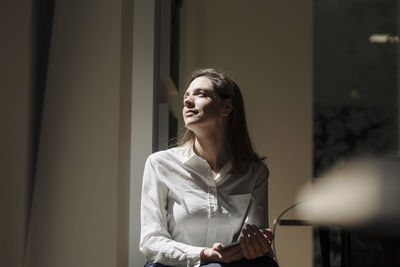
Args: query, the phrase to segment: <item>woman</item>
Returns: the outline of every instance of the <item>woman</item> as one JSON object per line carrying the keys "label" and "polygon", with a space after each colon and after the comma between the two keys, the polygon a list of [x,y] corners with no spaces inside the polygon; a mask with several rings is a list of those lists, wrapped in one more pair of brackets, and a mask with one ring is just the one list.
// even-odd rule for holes
{"label": "woman", "polygon": [[[270,257],[272,234],[268,228],[268,189],[267,185],[269,172],[261,157],[252,148],[246,125],[243,101],[239,88],[235,82],[225,75],[212,69],[203,69],[193,73],[183,99],[183,117],[187,130],[177,147],[152,154],[147,160],[144,172],[142,195],[140,251],[150,260],[145,266],[278,266]],[[238,240],[240,245],[225,248],[224,246]]]}

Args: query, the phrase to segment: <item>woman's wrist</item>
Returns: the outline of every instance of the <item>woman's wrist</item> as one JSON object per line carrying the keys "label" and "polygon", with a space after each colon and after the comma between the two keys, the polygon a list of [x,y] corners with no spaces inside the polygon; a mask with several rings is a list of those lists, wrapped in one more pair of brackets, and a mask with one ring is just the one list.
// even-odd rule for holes
{"label": "woman's wrist", "polygon": [[212,249],[210,248],[204,248],[200,253],[200,259],[201,263],[207,263],[211,262],[212,254]]}
{"label": "woman's wrist", "polygon": [[200,255],[200,262],[203,263],[207,263],[206,258],[208,258],[204,255],[206,254],[204,253],[207,248],[203,248],[205,249],[201,250]]}

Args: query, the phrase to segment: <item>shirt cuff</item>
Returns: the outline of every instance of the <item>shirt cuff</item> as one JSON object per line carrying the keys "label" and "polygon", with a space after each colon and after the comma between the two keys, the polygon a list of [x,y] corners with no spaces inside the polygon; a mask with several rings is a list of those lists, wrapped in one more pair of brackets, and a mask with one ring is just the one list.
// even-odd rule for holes
{"label": "shirt cuff", "polygon": [[186,266],[191,266],[196,267],[200,266],[201,262],[200,258],[200,254],[203,249],[205,249],[205,247],[189,247],[191,248],[187,250],[187,257],[188,265]]}

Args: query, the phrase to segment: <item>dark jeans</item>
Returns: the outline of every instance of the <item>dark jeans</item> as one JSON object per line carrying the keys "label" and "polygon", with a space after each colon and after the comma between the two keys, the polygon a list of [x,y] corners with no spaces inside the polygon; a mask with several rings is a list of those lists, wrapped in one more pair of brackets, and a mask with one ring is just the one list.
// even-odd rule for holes
{"label": "dark jeans", "polygon": [[[279,267],[279,266],[271,257],[265,256],[264,257],[260,257],[255,259],[251,259],[251,260],[244,259],[230,263],[211,263],[202,265],[200,266],[207,267]],[[145,267],[172,267],[158,263],[151,263],[147,262],[144,266]]]}

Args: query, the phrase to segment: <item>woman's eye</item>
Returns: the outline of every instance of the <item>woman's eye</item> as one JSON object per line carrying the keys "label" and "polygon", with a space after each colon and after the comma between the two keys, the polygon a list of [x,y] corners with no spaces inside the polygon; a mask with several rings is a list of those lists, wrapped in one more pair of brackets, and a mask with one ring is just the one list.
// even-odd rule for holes
{"label": "woman's eye", "polygon": [[[198,96],[201,97],[207,97],[207,93],[203,91],[200,91],[193,93],[192,97]],[[183,101],[184,101],[191,96],[187,95],[183,97]]]}

